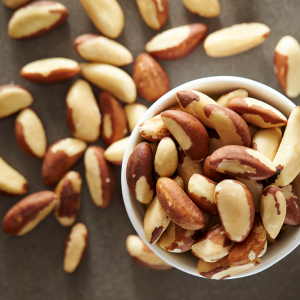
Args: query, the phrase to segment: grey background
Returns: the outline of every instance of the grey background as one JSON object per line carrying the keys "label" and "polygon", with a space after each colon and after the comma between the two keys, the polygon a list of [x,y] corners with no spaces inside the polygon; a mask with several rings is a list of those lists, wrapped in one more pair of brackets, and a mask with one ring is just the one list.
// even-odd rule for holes
{"label": "grey background", "polygon": [[[82,204],[78,219],[87,225],[89,232],[89,243],[87,252],[81,265],[73,275],[66,275],[62,269],[64,245],[69,229],[61,227],[51,213],[34,231],[22,237],[10,237],[0,232],[0,299],[31,299],[132,299],[210,299],[295,299],[299,297],[300,255],[300,247],[274,266],[260,274],[245,279],[225,281],[215,281],[196,278],[176,270],[160,272],[147,269],[135,263],[128,255],[125,248],[125,240],[128,234],[135,234],[120,198],[120,184],[119,179],[113,201],[105,210],[100,210],[95,207],[89,196],[84,177]],[[169,75],[172,88],[187,81],[198,78],[217,75],[232,75],[250,78],[268,85],[280,91],[272,66],[274,47],[281,37],[288,34],[300,40],[300,3],[296,0],[221,0],[221,16],[213,19],[204,19],[187,11],[180,0],[169,0],[170,12],[168,21],[163,29],[194,22],[202,22],[207,24],[209,32],[238,23],[254,21],[265,23],[271,28],[271,35],[264,44],[243,54],[227,58],[215,59],[207,57],[201,44],[190,56],[180,60],[161,63]],[[19,75],[20,68],[29,62],[42,58],[60,56],[82,61],[72,48],[73,41],[80,33],[98,33],[77,0],[60,0],[69,9],[70,15],[66,24],[47,34],[33,39],[22,41],[11,40],[6,33],[8,20],[13,12],[0,4],[0,85],[14,82],[28,89],[35,98],[32,108],[37,112],[45,127],[49,145],[61,138],[70,136],[65,117],[65,96],[70,86],[77,78],[50,86],[37,85],[23,80]],[[14,116],[0,120],[0,155],[29,180],[31,193],[44,189],[40,175],[41,161],[27,156],[19,149],[14,136]],[[134,0],[119,0],[125,14],[126,24],[123,32],[117,40],[129,48],[135,57],[144,50],[144,45],[156,33],[145,25],[139,14]],[[21,198],[0,196],[0,220],[8,209]],[[83,173],[83,164],[82,160],[73,168]],[[131,74],[133,65],[123,68]],[[118,179],[120,176],[120,168],[116,168]],[[138,102],[147,103],[139,97]],[[300,104],[300,97],[294,102]],[[93,87],[98,96],[99,90]],[[100,141],[96,145],[102,145]]]}

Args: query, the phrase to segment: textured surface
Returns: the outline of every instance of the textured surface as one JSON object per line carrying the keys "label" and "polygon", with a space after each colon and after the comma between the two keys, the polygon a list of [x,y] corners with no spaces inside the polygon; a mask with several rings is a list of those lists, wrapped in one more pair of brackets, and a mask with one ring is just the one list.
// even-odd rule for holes
{"label": "textured surface", "polygon": [[[27,235],[16,238],[5,235],[0,230],[0,280],[1,300],[80,299],[145,299],[178,299],[205,298],[210,300],[221,299],[295,299],[299,294],[300,256],[300,247],[279,263],[262,273],[245,279],[219,282],[196,278],[176,270],[166,271],[153,271],[137,265],[127,254],[125,247],[126,236],[135,233],[120,199],[120,182],[118,181],[115,197],[109,207],[102,211],[95,207],[89,196],[85,179],[83,180],[82,204],[78,219],[87,225],[89,232],[89,242],[86,256],[74,275],[66,275],[62,269],[64,246],[69,230],[61,227],[52,214],[33,231]],[[300,40],[299,20],[300,6],[298,1],[264,0],[221,0],[221,14],[219,18],[205,19],[192,14],[183,7],[181,0],[169,0],[170,8],[170,17],[163,29],[194,22],[204,22],[208,27],[209,32],[237,23],[253,21],[263,22],[271,27],[271,35],[264,44],[248,52],[228,58],[215,59],[207,57],[201,44],[190,56],[177,61],[161,62],[170,78],[172,88],[193,79],[215,75],[232,75],[250,78],[268,85],[280,91],[272,66],[274,47],[283,35],[289,34]],[[7,23],[12,12],[0,3],[0,84],[6,84],[12,81],[25,87],[33,94],[35,101],[32,106],[41,119],[45,127],[49,144],[61,138],[70,136],[65,116],[65,97],[70,86],[75,79],[49,86],[38,85],[23,80],[18,74],[22,66],[33,60],[49,57],[60,56],[82,61],[72,48],[73,41],[80,33],[98,33],[77,0],[60,0],[69,9],[70,15],[67,23],[54,31],[40,37],[25,41],[13,41],[6,35]],[[40,175],[41,161],[27,156],[19,149],[14,134],[14,116],[0,120],[0,155],[20,172],[29,180],[31,193],[44,189]],[[125,14],[126,23],[124,31],[118,40],[129,48],[135,57],[144,50],[144,44],[156,33],[145,25],[140,16],[134,0],[119,0]],[[21,198],[0,197],[0,218],[2,219],[8,209]],[[83,160],[73,168],[83,174]],[[133,65],[123,68],[131,74]],[[300,104],[300,97],[294,102]],[[116,174],[120,177],[120,167]],[[98,96],[99,90],[93,87]],[[139,102],[146,103],[139,98]]]}

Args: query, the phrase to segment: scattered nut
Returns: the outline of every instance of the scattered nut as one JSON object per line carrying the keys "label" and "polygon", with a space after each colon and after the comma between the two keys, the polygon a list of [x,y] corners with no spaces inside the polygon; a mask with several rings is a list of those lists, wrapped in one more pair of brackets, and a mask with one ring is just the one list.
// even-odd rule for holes
{"label": "scattered nut", "polygon": [[229,101],[235,98],[247,98],[248,96],[248,92],[244,89],[237,89],[235,90],[234,90],[221,96],[216,102],[221,106],[228,108],[228,105]]}
{"label": "scattered nut", "polygon": [[34,157],[40,158],[44,157],[47,147],[47,143],[45,131],[42,123],[36,114],[32,109],[27,108],[22,111],[18,116],[15,122],[15,135],[18,143],[21,149],[27,154]]}
{"label": "scattered nut", "polygon": [[122,165],[122,162],[125,151],[130,137],[126,137],[113,143],[105,150],[104,155],[105,159],[111,163],[115,165]]}
{"label": "scattered nut", "polygon": [[130,132],[132,132],[142,116],[148,109],[148,107],[142,104],[138,103],[132,103],[134,104],[129,104],[124,107],[125,114],[127,119]]}
{"label": "scattered nut", "polygon": [[192,0],[183,0],[183,3],[188,10],[201,16],[202,17],[210,18],[217,17],[220,13],[220,7],[219,0]]}
{"label": "scattered nut", "polygon": [[29,2],[31,0],[3,0],[4,5],[8,7],[8,8],[15,9]]}
{"label": "scattered nut", "polygon": [[57,198],[56,194],[50,191],[42,191],[30,195],[24,198],[11,207],[4,217],[2,227],[4,232],[11,235],[23,235],[35,228],[54,208],[57,202],[56,198]]}

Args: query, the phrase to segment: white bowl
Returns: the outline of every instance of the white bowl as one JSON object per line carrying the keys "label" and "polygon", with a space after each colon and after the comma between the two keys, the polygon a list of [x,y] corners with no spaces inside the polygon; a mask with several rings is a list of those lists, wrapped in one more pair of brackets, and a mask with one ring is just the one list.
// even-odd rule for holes
{"label": "white bowl", "polygon": [[[129,217],[133,226],[138,234],[151,250],[168,263],[174,267],[180,270],[195,276],[203,277],[197,273],[197,265],[198,259],[190,253],[171,253],[164,250],[158,245],[151,245],[146,240],[143,228],[143,220],[146,209],[145,205],[140,204],[130,193],[127,185],[126,176],[126,169],[129,156],[135,146],[143,140],[140,136],[138,130],[138,125],[170,107],[178,103],[175,98],[175,92],[184,89],[193,89],[207,94],[213,98],[217,99],[217,97],[229,91],[239,88],[244,88],[249,92],[249,96],[263,101],[273,106],[283,113],[287,118],[295,106],[289,99],[273,89],[265,85],[252,80],[238,77],[226,76],[218,76],[199,79],[186,83],[170,91],[153,104],[142,117],[132,133],[130,138],[123,158],[121,179],[122,181],[122,190],[125,206]],[[287,231],[281,234],[280,239],[274,244],[269,246],[267,252],[262,258],[261,264],[245,272],[230,277],[230,279],[246,277],[262,271],[268,268],[286,256],[296,248],[300,243],[300,227],[290,227]]]}

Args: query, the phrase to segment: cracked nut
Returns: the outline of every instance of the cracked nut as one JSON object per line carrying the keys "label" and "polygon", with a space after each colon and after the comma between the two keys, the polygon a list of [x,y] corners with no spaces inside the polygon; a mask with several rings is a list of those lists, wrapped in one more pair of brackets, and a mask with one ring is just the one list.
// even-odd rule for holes
{"label": "cracked nut", "polygon": [[248,92],[244,89],[242,89],[240,88],[227,93],[221,96],[216,102],[221,106],[228,108],[228,105],[229,101],[235,98],[247,98],[248,96]]}
{"label": "cracked nut", "polygon": [[219,0],[208,0],[204,1],[194,0],[183,0],[183,3],[188,10],[201,16],[201,17],[210,18],[217,17],[220,13],[220,7]]}
{"label": "cracked nut", "polygon": [[128,125],[130,132],[132,132],[142,116],[148,109],[148,107],[142,104],[138,103],[133,103],[125,106],[124,109],[127,121],[128,121]]}
{"label": "cracked nut", "polygon": [[119,140],[113,143],[105,150],[104,155],[105,159],[111,163],[115,165],[122,165],[123,157],[129,140],[130,136]]}

